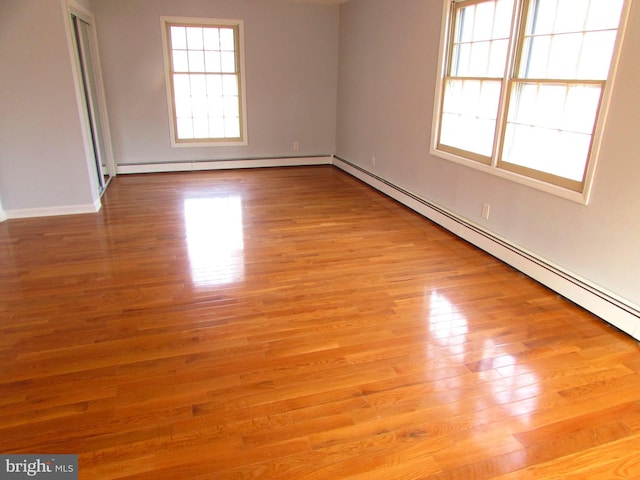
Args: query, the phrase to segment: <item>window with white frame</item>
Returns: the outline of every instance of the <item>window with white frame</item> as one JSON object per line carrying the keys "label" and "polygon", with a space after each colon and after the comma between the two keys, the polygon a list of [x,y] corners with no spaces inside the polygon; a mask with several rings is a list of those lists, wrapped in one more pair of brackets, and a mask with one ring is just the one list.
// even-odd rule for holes
{"label": "window with white frame", "polygon": [[435,116],[433,153],[536,186],[550,185],[554,188],[584,194],[595,159],[599,132],[602,128],[604,97],[618,43],[618,32],[626,0],[450,0],[445,2],[446,24],[442,68],[438,86],[439,106]]}
{"label": "window with white frame", "polygon": [[171,138],[173,146],[234,145],[243,145],[247,144],[244,96],[243,41],[243,22],[238,20],[162,17],[162,23],[167,82],[167,94],[171,119]]}

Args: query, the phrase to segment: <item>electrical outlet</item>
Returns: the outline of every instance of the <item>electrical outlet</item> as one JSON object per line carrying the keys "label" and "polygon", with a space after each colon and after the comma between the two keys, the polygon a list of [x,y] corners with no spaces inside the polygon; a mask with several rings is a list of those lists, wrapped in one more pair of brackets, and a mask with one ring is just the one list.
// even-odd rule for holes
{"label": "electrical outlet", "polygon": [[300,148],[299,140],[298,142],[297,140],[293,142],[293,151],[299,151],[299,146]]}
{"label": "electrical outlet", "polygon": [[491,206],[487,203],[483,203],[482,210],[482,218],[489,220]]}
{"label": "electrical outlet", "polygon": [[375,168],[376,164],[376,158],[375,156],[371,156],[372,167],[373,165]]}

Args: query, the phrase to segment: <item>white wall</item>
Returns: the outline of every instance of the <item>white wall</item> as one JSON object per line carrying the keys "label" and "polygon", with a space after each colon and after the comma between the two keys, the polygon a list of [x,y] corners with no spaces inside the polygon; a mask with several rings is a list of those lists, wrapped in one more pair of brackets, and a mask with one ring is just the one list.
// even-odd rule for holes
{"label": "white wall", "polygon": [[[442,2],[438,0],[351,0],[340,7],[340,36],[337,128],[337,155],[368,170],[393,183],[457,214],[636,305],[640,305],[640,291],[637,278],[640,267],[638,244],[640,237],[640,90],[640,6],[637,1],[633,6],[591,201],[587,206],[570,201],[431,156],[429,152],[440,30]],[[483,201],[491,204],[491,218],[485,221],[481,215]],[[375,155],[376,167],[370,159]]]}
{"label": "white wall", "polygon": [[[264,157],[332,154],[335,148],[335,130],[339,6],[296,3],[282,0],[136,0],[93,0],[92,5],[96,20],[110,120],[114,156],[119,165],[138,163],[169,162]],[[244,19],[245,30],[247,104],[249,145],[240,147],[171,148],[160,24],[160,16],[182,16]],[[293,152],[293,141],[299,141],[300,151]]]}
{"label": "white wall", "polygon": [[10,216],[19,211],[19,216],[49,212],[56,210],[72,213],[76,208],[85,209],[97,200],[91,185],[84,147],[79,112],[74,89],[71,58],[67,43],[63,3],[59,0],[1,0],[0,5],[0,63],[2,70],[0,77],[0,103],[2,111],[0,118],[0,188],[4,210]]}

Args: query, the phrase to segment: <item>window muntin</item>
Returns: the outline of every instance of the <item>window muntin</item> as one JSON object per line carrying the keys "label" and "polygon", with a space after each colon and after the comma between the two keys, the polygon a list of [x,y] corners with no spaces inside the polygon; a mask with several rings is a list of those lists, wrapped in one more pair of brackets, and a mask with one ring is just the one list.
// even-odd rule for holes
{"label": "window muntin", "polygon": [[[437,131],[436,150],[486,164],[494,171],[508,171],[577,192],[584,192],[587,171],[593,152],[594,138],[610,68],[615,49],[624,0],[453,0],[449,16],[449,33],[441,96],[442,101]],[[490,82],[499,92],[489,96],[486,90]],[[475,59],[468,58],[472,49],[478,54]],[[508,38],[507,48],[503,48],[505,31]]]}
{"label": "window muntin", "polygon": [[241,52],[242,23],[238,21],[207,19],[168,19],[163,21],[168,69],[168,91],[172,121],[172,140],[175,145],[225,145],[246,144],[246,125],[244,116],[243,79]]}

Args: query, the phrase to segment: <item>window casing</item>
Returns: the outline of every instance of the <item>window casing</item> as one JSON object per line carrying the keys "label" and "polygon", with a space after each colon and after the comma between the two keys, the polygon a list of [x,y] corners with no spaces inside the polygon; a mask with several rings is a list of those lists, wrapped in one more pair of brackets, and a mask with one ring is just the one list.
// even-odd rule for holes
{"label": "window casing", "polygon": [[433,154],[581,202],[587,203],[612,82],[611,78],[620,48],[620,41],[628,9],[628,0],[444,0],[443,34],[432,139]]}
{"label": "window casing", "polygon": [[226,146],[247,144],[244,67],[243,24],[242,20],[165,17],[161,17],[165,64],[165,70],[170,121],[171,141],[172,146]]}

